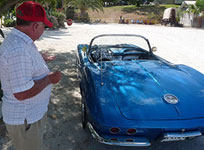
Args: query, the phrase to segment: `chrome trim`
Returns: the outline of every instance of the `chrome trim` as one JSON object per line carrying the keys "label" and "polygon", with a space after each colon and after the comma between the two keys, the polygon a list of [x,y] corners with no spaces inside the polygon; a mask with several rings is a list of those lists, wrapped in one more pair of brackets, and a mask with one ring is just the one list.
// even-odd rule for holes
{"label": "chrome trim", "polygon": [[87,125],[91,133],[91,134],[93,137],[94,138],[99,142],[105,144],[109,145],[122,146],[149,146],[152,144],[148,141],[140,142],[125,142],[113,141],[105,139],[102,137],[98,135],[98,134],[94,129],[92,125],[88,122]]}
{"label": "chrome trim", "polygon": [[163,98],[167,103],[172,104],[177,104],[179,101],[177,97],[175,95],[171,94],[165,94],[163,97]]}
{"label": "chrome trim", "polygon": [[161,142],[171,141],[175,141],[182,140],[191,139],[202,135],[202,133],[198,131],[192,131],[188,132],[176,132],[168,133],[164,133],[163,140],[162,138]]}

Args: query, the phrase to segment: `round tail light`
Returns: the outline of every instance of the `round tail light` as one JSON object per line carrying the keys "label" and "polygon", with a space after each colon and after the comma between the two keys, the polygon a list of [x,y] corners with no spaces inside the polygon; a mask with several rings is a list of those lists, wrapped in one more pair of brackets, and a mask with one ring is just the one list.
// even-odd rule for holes
{"label": "round tail light", "polygon": [[127,132],[128,135],[132,135],[136,133],[136,129],[135,129],[131,128],[133,129],[128,129]]}
{"label": "round tail light", "polygon": [[112,128],[110,128],[110,133],[115,134],[119,133],[120,132],[120,128],[114,127]]}

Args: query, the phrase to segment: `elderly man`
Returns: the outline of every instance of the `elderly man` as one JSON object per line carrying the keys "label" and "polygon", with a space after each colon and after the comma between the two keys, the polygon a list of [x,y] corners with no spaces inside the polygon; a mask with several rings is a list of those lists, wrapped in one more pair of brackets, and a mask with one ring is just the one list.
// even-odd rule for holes
{"label": "elderly man", "polygon": [[46,18],[46,13],[43,7],[39,4],[31,1],[28,1],[23,3],[16,9],[17,25],[7,36],[0,47],[0,76],[3,92],[3,103],[2,107],[3,119],[6,125],[8,132],[11,137],[15,150],[38,150],[42,149],[43,128],[45,124],[47,110],[51,92],[51,85],[59,82],[61,78],[61,73],[58,71],[51,74],[48,68],[42,56],[38,51],[34,43],[43,33],[45,26],[52,27],[52,23]]}

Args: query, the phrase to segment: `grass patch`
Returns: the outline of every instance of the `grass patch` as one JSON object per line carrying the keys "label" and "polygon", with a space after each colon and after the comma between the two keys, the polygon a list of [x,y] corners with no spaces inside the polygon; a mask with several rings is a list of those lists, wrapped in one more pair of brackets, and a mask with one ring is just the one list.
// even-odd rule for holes
{"label": "grass patch", "polygon": [[165,7],[165,8],[176,7],[174,8],[179,8],[180,6],[181,5],[168,4],[164,5],[159,5]]}

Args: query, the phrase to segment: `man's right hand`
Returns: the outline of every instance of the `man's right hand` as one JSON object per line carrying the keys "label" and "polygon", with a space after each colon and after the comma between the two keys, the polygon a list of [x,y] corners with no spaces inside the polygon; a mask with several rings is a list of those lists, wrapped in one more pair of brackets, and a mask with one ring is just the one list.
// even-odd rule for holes
{"label": "man's right hand", "polygon": [[54,84],[58,83],[61,79],[62,77],[62,75],[60,71],[55,71],[57,72],[51,72],[48,76],[49,78],[51,83]]}

